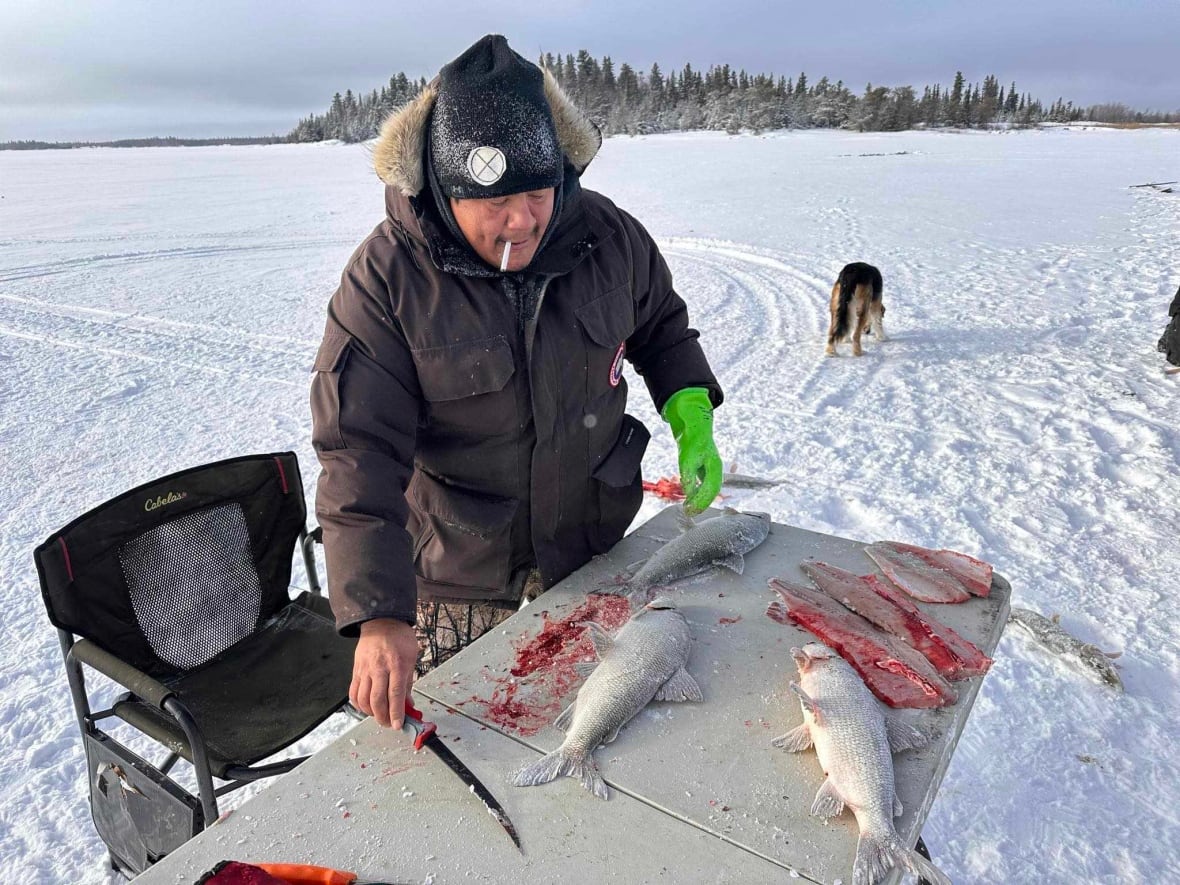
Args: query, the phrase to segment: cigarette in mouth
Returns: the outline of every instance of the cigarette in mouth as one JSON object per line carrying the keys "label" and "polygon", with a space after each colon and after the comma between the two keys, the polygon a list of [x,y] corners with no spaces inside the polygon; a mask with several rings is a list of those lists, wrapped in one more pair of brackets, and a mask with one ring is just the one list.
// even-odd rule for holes
{"label": "cigarette in mouth", "polygon": [[506,272],[509,261],[510,250],[512,244],[510,240],[505,243],[500,266],[500,272]]}

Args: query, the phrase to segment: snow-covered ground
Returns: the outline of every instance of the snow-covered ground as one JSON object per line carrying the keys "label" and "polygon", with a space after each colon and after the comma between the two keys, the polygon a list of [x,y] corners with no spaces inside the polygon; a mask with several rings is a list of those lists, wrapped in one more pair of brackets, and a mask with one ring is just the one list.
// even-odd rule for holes
{"label": "snow-covered ground", "polygon": [[[789,524],[863,540],[886,538],[959,549],[990,561],[1013,583],[1013,604],[1057,614],[1072,633],[1116,652],[1127,691],[1120,696],[1072,671],[1013,629],[1004,637],[924,832],[936,861],[957,882],[1161,882],[1180,869],[1180,723],[1180,645],[1174,628],[1180,557],[1180,376],[1168,376],[1154,347],[1180,276],[1180,197],[1128,186],[1180,177],[1180,131],[1061,130],[1011,133],[780,133],[762,137],[696,134],[608,140],[585,180],[639,217],[661,242],[728,398],[716,421],[719,448],[740,472],[784,479],[785,484],[741,499]],[[0,880],[106,883],[105,852],[88,818],[81,751],[55,636],[45,617],[30,553],[36,544],[83,510],[156,475],[236,454],[294,449],[310,491],[317,471],[309,438],[308,375],[328,299],[349,253],[381,216],[383,202],[363,145],[0,152],[0,591],[6,647],[0,671]],[[822,357],[828,291],[840,266],[855,259],[875,263],[885,274],[888,342],[868,341],[863,359]],[[632,408],[655,432],[644,469],[651,478],[674,473],[674,445],[637,384]],[[337,722],[306,742],[314,747],[345,727]]]}

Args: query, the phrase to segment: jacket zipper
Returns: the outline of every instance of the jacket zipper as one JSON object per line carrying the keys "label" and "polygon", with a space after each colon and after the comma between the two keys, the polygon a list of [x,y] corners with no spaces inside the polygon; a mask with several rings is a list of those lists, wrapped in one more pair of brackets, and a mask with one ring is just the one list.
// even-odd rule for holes
{"label": "jacket zipper", "polygon": [[[545,295],[552,276],[545,276],[542,280],[541,287],[533,314],[525,328],[525,346],[527,377],[529,386],[529,399],[534,427],[534,439],[539,438],[539,428],[537,422],[537,408],[535,400],[535,389],[532,354],[534,337]],[[538,560],[536,565],[540,570],[541,564],[537,555],[537,547],[532,524],[535,517],[535,507],[530,502],[530,519],[529,534],[534,557]],[[555,523],[560,525],[562,500],[559,482],[552,492],[556,509]],[[531,496],[534,485],[533,464],[537,443],[534,443],[534,452],[530,454],[529,469],[529,487]],[[556,434],[553,441],[556,443]]]}

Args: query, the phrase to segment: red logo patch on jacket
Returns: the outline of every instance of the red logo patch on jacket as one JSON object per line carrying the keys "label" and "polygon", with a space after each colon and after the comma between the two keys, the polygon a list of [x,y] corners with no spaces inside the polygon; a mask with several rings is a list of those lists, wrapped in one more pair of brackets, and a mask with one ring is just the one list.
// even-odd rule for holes
{"label": "red logo patch on jacket", "polygon": [[611,365],[609,376],[609,382],[612,387],[617,387],[621,380],[623,369],[623,363],[625,352],[625,341],[619,345]]}

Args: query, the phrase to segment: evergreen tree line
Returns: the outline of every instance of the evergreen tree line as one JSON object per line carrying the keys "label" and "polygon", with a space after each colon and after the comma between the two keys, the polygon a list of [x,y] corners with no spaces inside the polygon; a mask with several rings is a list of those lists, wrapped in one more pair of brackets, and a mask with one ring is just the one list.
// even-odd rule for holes
{"label": "evergreen tree line", "polygon": [[68,149],[94,147],[165,147],[239,145],[267,145],[289,142],[289,137],[276,135],[259,137],[180,138],[176,137],[148,137],[96,142],[50,142],[35,140],[20,140],[0,143],[0,150],[27,150]]}
{"label": "evergreen tree line", "polygon": [[[665,73],[656,63],[646,72],[638,72],[625,62],[616,67],[609,55],[598,61],[585,50],[562,57],[545,52],[537,63],[553,72],[565,91],[607,134],[640,134],[701,129],[734,132],[794,128],[842,128],[863,131],[886,131],[943,127],[974,128],[1034,126],[1046,122],[1062,123],[1082,121],[1122,124],[1180,123],[1180,113],[1140,112],[1121,104],[1103,104],[1082,108],[1060,98],[1048,105],[1011,84],[1005,88],[993,74],[972,85],[957,71],[951,86],[925,86],[920,97],[912,86],[866,86],[862,94],[853,93],[841,80],[833,83],[825,76],[813,84],[803,72],[797,78],[749,73],[723,65],[700,72],[687,63],[681,70]],[[336,139],[352,142],[374,138],[387,114],[414,98],[426,85],[425,77],[414,82],[399,72],[388,85],[363,96],[336,93],[326,113],[302,119],[288,137],[293,141]]]}

